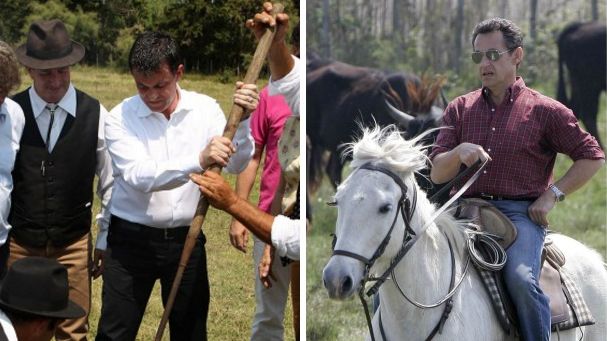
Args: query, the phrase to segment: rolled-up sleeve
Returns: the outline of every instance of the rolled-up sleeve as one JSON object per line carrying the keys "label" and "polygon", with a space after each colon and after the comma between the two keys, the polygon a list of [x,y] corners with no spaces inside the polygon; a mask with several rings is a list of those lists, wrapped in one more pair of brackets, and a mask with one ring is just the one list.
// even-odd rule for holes
{"label": "rolled-up sleeve", "polygon": [[290,219],[281,215],[276,216],[272,225],[272,229],[271,234],[272,244],[275,248],[279,256],[283,257],[287,257],[293,260],[299,260],[300,254],[300,226],[301,220]]}
{"label": "rolled-up sleeve", "polygon": [[601,159],[605,159],[605,155],[596,138],[581,128],[578,121],[570,109],[559,106],[553,112],[551,119],[548,120],[547,133],[546,135],[548,142],[555,151],[568,155],[574,161],[582,159],[588,159],[592,160]]}

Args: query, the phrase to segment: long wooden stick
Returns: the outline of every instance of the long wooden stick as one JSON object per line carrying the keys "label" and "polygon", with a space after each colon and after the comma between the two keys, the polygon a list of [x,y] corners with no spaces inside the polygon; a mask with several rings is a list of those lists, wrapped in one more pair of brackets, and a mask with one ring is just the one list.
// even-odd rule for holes
{"label": "long wooden stick", "polygon": [[[164,330],[172,309],[178,288],[179,288],[184,272],[202,227],[209,205],[207,199],[203,196],[200,197],[195,215],[191,223],[181,256],[178,269],[168,298],[162,318],[155,337],[155,341],[161,341]],[[243,81],[247,84],[251,84],[256,82],[269,50],[275,34],[275,29],[268,28],[260,40],[255,51],[252,62],[248,69]],[[235,134],[244,112],[244,108],[236,104],[233,104],[224,130],[223,136],[232,140]],[[282,4],[273,4],[273,17],[282,12],[284,8]],[[215,172],[219,174],[221,171],[221,167],[217,165],[213,165],[207,171]]]}

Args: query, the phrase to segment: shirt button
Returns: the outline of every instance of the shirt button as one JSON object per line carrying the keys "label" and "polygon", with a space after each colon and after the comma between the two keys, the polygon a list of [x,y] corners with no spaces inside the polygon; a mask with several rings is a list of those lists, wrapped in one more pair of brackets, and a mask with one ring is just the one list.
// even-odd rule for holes
{"label": "shirt button", "polygon": [[492,108],[491,111],[494,112],[495,112],[495,108]]}
{"label": "shirt button", "polygon": [[513,99],[510,99],[510,102],[513,102]]}
{"label": "shirt button", "polygon": [[491,149],[489,148],[486,150],[489,152],[491,152]]}
{"label": "shirt button", "polygon": [[492,127],[492,131],[495,131],[497,129],[494,127]]}
{"label": "shirt button", "polygon": [[484,169],[483,174],[486,174],[488,172],[485,170]]}

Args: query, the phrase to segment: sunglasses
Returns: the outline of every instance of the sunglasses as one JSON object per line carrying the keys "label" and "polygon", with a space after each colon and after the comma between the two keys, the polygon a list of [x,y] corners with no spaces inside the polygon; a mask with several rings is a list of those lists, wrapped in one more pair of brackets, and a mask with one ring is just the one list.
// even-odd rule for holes
{"label": "sunglasses", "polygon": [[484,55],[491,61],[495,61],[499,60],[502,54],[509,52],[515,49],[516,48],[512,48],[512,49],[505,50],[503,51],[499,51],[495,49],[491,49],[487,51],[483,52],[479,51],[475,51],[471,53],[471,56],[474,63],[479,64],[482,60],[483,55]]}

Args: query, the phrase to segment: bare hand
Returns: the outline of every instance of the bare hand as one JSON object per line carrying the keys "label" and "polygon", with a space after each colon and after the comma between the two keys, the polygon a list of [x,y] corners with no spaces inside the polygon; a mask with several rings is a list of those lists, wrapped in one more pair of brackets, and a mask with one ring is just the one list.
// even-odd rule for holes
{"label": "bare hand", "polygon": [[472,166],[476,162],[479,160],[485,161],[487,160],[491,160],[491,157],[484,151],[483,147],[475,144],[469,143],[462,143],[456,147],[458,150],[458,154],[460,161],[468,167]]}
{"label": "bare hand", "polygon": [[214,136],[211,140],[207,145],[203,151],[199,154],[199,161],[202,168],[206,169],[213,164],[217,164],[223,167],[227,166],[230,156],[237,151],[236,150],[230,139],[222,136]]}
{"label": "bare hand", "polygon": [[549,227],[549,223],[547,215],[556,204],[555,197],[551,190],[547,190],[534,202],[529,206],[528,211],[529,216],[533,222],[545,228]]}
{"label": "bare hand", "polygon": [[232,219],[232,221],[229,233],[230,242],[234,248],[243,252],[246,253],[246,249],[248,241],[248,230],[239,222],[235,219]]}
{"label": "bare hand", "polygon": [[261,38],[267,27],[271,28],[278,25],[273,42],[284,42],[288,28],[289,19],[288,15],[284,13],[280,13],[276,15],[276,20],[273,19],[271,14],[273,7],[272,2],[265,2],[263,5],[263,11],[255,15],[253,19],[248,19],[245,24],[245,26],[253,31],[257,40]]}
{"label": "bare hand", "polygon": [[272,268],[274,257],[274,248],[267,244],[266,244],[258,267],[260,280],[265,288],[271,288],[272,284],[271,280],[277,281],[272,272]]}
{"label": "bare hand", "polygon": [[97,249],[94,250],[93,259],[93,263],[91,271],[91,276],[92,274],[93,279],[96,279],[103,273],[104,269],[104,254],[105,250]]}
{"label": "bare hand", "polygon": [[190,174],[190,179],[194,182],[199,185],[200,190],[212,206],[216,208],[224,211],[237,202],[239,198],[226,181],[220,175],[213,172],[207,171],[201,175],[195,174]]}
{"label": "bare hand", "polygon": [[243,120],[249,117],[250,113],[256,109],[259,103],[259,96],[257,86],[254,84],[246,84],[242,82],[237,82],[235,92],[233,96],[233,102],[239,105],[245,109],[245,113],[243,116]]}

